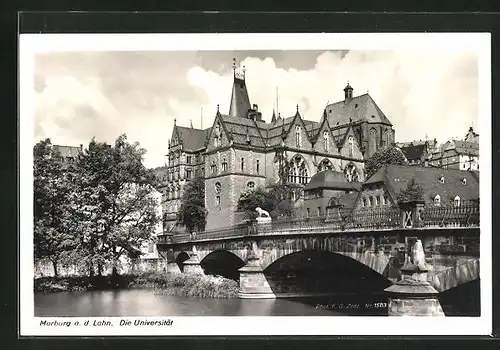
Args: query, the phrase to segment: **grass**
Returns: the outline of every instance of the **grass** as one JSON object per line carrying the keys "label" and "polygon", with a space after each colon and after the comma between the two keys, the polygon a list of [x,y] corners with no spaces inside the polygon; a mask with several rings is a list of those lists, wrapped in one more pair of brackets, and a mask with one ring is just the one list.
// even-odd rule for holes
{"label": "grass", "polygon": [[152,289],[156,293],[160,294],[186,296],[196,298],[236,298],[238,293],[239,285],[236,281],[220,277],[215,277],[206,275],[162,273],[144,273],[133,275],[121,275],[114,278],[110,276],[96,276],[92,277],[84,276],[58,277],[42,277],[34,280],[34,291],[38,293],[46,292],[81,291],[91,290],[124,289],[136,288],[145,289]]}

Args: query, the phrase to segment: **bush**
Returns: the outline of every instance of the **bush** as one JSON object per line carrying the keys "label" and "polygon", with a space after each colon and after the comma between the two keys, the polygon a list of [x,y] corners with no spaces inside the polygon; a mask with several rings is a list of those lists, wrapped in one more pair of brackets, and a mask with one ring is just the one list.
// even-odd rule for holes
{"label": "bush", "polygon": [[74,291],[137,288],[152,289],[157,293],[171,295],[180,295],[198,298],[236,298],[238,293],[239,287],[238,282],[226,278],[203,275],[151,273],[143,273],[139,274],[124,275],[116,277],[109,276],[81,277],[44,277],[35,279],[34,284],[34,292],[51,292]]}

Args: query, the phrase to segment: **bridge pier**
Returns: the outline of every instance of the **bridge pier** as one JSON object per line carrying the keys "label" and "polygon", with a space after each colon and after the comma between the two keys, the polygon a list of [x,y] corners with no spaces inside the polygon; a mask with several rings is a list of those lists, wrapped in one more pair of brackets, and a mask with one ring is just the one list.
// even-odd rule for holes
{"label": "bridge pier", "polygon": [[168,262],[166,265],[166,269],[167,273],[176,273],[180,274],[181,272],[181,271],[178,264],[175,262]]}
{"label": "bridge pier", "polygon": [[240,288],[238,294],[239,298],[248,299],[274,299],[276,297],[269,284],[263,272],[260,259],[256,254],[249,253],[248,262],[246,265],[239,269],[240,275]]}
{"label": "bridge pier", "polygon": [[427,279],[427,269],[421,241],[417,241],[413,250],[412,257],[409,257],[401,269],[402,276],[400,280],[393,285],[385,289],[388,296],[388,316],[444,316],[444,313],[437,297],[439,293],[436,289],[431,286]]}
{"label": "bridge pier", "polygon": [[193,254],[188,260],[184,261],[183,266],[183,272],[189,274],[203,274],[204,272],[200,264],[200,263],[199,259],[197,255]]}

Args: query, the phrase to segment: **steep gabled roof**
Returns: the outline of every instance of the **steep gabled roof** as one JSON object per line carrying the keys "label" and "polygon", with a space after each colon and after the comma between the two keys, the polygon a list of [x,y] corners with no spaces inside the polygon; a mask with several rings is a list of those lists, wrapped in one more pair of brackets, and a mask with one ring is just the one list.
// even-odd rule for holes
{"label": "steep gabled roof", "polygon": [[205,147],[205,136],[206,130],[197,129],[179,126],[175,126],[176,130],[178,134],[180,143],[182,143],[184,149],[193,151],[196,150],[201,149]]}
{"label": "steep gabled roof", "polygon": [[[457,195],[463,200],[472,200],[479,199],[479,173],[468,171],[450,169],[419,167],[404,165],[385,165],[380,169],[362,185],[365,187],[371,184],[380,183],[384,183],[394,199],[401,190],[405,189],[413,177],[417,183],[423,186],[424,190],[424,200],[428,202],[433,200],[436,195],[440,195],[442,203],[450,202]],[[440,183],[440,177],[444,177],[444,183]],[[466,179],[466,184],[463,183],[463,179]]]}
{"label": "steep gabled roof", "polygon": [[454,140],[453,143],[454,143],[454,147],[458,154],[466,155],[479,156],[479,144],[474,142],[470,142],[457,140]]}
{"label": "steep gabled roof", "polygon": [[401,150],[405,156],[408,160],[414,160],[421,159],[423,155],[425,155],[426,148],[426,144],[420,144],[418,145],[409,145],[405,147],[401,147]]}
{"label": "steep gabled roof", "polygon": [[221,120],[224,125],[225,129],[229,132],[234,143],[242,145],[248,144],[247,141],[247,136],[252,146],[261,147],[265,147],[266,142],[265,137],[267,130],[268,124],[263,122],[241,117],[236,117],[225,115],[221,115]]}
{"label": "steep gabled roof", "polygon": [[364,121],[371,123],[381,123],[392,126],[392,124],[378,106],[368,93],[363,95],[362,95],[334,103],[327,106],[326,110],[329,122],[332,127],[339,125],[347,124],[351,122]]}

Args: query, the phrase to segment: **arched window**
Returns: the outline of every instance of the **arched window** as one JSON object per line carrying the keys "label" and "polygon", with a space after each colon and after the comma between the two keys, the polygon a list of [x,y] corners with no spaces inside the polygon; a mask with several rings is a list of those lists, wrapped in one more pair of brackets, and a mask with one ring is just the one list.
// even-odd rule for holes
{"label": "arched window", "polygon": [[215,203],[217,207],[220,207],[221,205],[221,195],[222,187],[220,182],[216,182],[215,185]]}
{"label": "arched window", "polygon": [[296,125],[295,129],[296,143],[296,147],[300,148],[302,146],[301,139],[301,127],[298,125]]}
{"label": "arched window", "polygon": [[371,128],[369,134],[369,148],[372,155],[377,149],[377,132],[375,128]]}
{"label": "arched window", "polygon": [[348,139],[349,155],[349,156],[353,156],[354,150],[354,140],[353,136],[349,136]]}
{"label": "arched window", "polygon": [[225,172],[227,171],[227,164],[228,166],[227,162],[226,157],[224,157],[222,163],[222,171]]}
{"label": "arched window", "polygon": [[217,147],[219,146],[220,142],[221,135],[221,131],[219,123],[217,123],[215,127],[214,136],[214,146]]}
{"label": "arched window", "polygon": [[434,205],[436,206],[440,206],[441,202],[441,199],[439,194],[435,196],[434,199]]}
{"label": "arched window", "polygon": [[362,206],[365,207],[367,206],[367,200],[364,196],[362,199]]}
{"label": "arched window", "polygon": [[212,175],[215,175],[217,172],[217,164],[216,166],[214,159],[212,162],[211,169]]}
{"label": "arched window", "polygon": [[460,206],[461,202],[461,200],[459,196],[456,196],[454,199],[454,206],[456,207]]}
{"label": "arched window", "polygon": [[298,155],[293,158],[289,164],[289,176],[288,178],[289,182],[297,183],[302,184],[307,184],[309,180],[309,176],[307,167],[304,158]]}
{"label": "arched window", "polygon": [[385,147],[389,147],[391,145],[391,141],[389,129],[385,129],[384,138],[384,145]]}
{"label": "arched window", "polygon": [[383,195],[380,195],[379,198],[379,205],[382,206],[386,204],[385,201],[385,199]]}
{"label": "arched window", "polygon": [[329,148],[329,140],[328,131],[324,131],[323,133],[324,143],[324,151],[327,152],[328,152]]}
{"label": "arched window", "polygon": [[358,171],[356,167],[353,163],[351,163],[347,165],[344,170],[344,175],[346,178],[348,182],[359,182],[360,180]]}
{"label": "arched window", "polygon": [[245,170],[245,158],[241,158],[241,165],[240,163],[241,168],[241,172],[244,172]]}
{"label": "arched window", "polygon": [[370,197],[368,197],[367,200],[367,206],[370,207],[372,206],[372,202]]}
{"label": "arched window", "polygon": [[379,205],[378,200],[379,199],[375,196],[373,196],[372,199],[373,206],[377,206]]}
{"label": "arched window", "polygon": [[319,172],[327,170],[333,170],[334,168],[332,164],[329,159],[323,159],[318,166],[318,172]]}
{"label": "arched window", "polygon": [[259,174],[260,174],[260,162],[257,158],[256,163],[256,173]]}
{"label": "arched window", "polygon": [[255,188],[255,182],[251,181],[249,181],[246,186],[248,190],[254,190]]}

